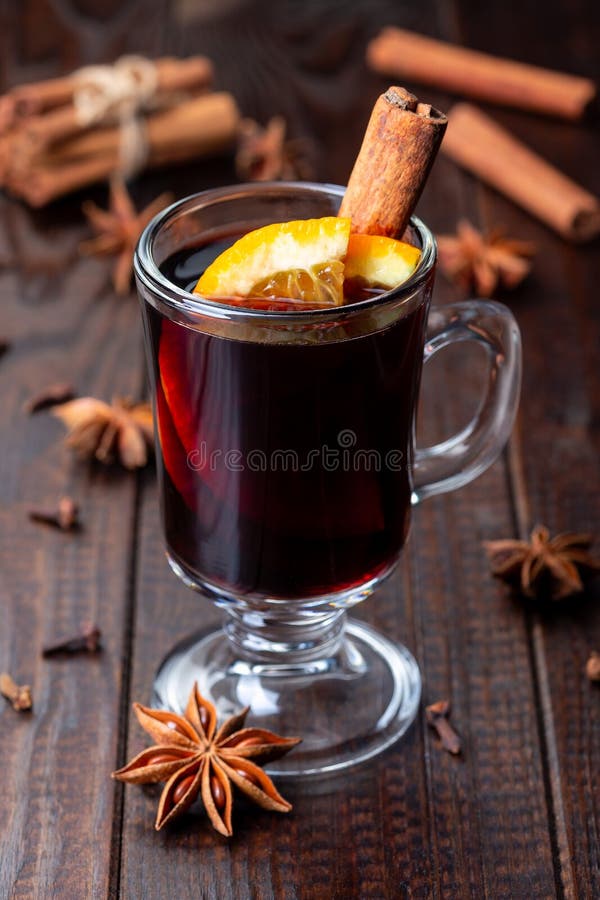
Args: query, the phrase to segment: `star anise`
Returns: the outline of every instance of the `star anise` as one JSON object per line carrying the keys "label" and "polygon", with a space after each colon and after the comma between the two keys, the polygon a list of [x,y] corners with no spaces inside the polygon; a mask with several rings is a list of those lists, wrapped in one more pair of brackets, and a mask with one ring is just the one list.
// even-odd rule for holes
{"label": "star anise", "polygon": [[456,235],[442,235],[437,237],[440,266],[447,276],[467,290],[475,290],[480,296],[492,296],[499,286],[507,288],[514,288],[526,277],[531,267],[529,259],[535,252],[535,245],[530,242],[505,237],[502,229],[495,229],[486,234],[480,232],[464,219],[458,222]]}
{"label": "star anise", "polygon": [[82,209],[97,236],[81,243],[79,249],[82,254],[94,256],[115,255],[117,258],[114,266],[112,278],[114,287],[118,294],[127,294],[130,290],[134,251],[140,235],[153,216],[171,202],[172,198],[170,194],[162,194],[141,211],[137,213],[123,180],[119,178],[113,178],[110,183],[110,204],[108,210],[102,210],[95,203],[88,201],[83,204]]}
{"label": "star anise", "polygon": [[286,122],[282,116],[274,116],[264,128],[252,119],[243,119],[240,124],[238,134],[238,147],[235,160],[236,169],[239,179],[253,181],[284,180],[310,180],[314,175],[314,168],[311,158],[313,151],[312,143],[307,138],[285,139],[286,131]]}
{"label": "star anise", "polygon": [[112,404],[90,397],[84,397],[52,407],[52,414],[61,419],[68,429],[67,445],[73,448],[84,458],[94,457],[102,463],[109,464],[117,460],[126,468],[131,469],[144,466],[148,458],[148,448],[153,447],[153,422],[151,409],[148,403],[134,404],[128,398],[114,398]]}
{"label": "star anise", "polygon": [[547,592],[552,600],[559,600],[583,590],[582,574],[590,574],[600,571],[600,561],[594,559],[588,551],[592,543],[592,536],[580,533],[562,533],[551,539],[549,531],[545,526],[536,525],[531,533],[529,541],[508,539],[485,542],[484,545],[489,557],[493,574],[507,582],[517,584],[525,596],[534,597]]}
{"label": "star anise", "polygon": [[166,782],[160,798],[155,825],[157,830],[189,808],[199,795],[214,828],[226,837],[232,835],[231,816],[233,799],[232,784],[261,808],[287,813],[292,807],[277,791],[271,780],[258,765],[281,757],[299,743],[300,738],[284,738],[264,729],[243,727],[249,707],[231,717],[217,730],[217,717],[215,707],[199,693],[198,686],[194,684],[183,717],[168,711],[149,709],[137,703],[133,705],[140,725],[157,743],[142,751],[124,767],[111,774],[113,778],[130,783],[153,783]]}

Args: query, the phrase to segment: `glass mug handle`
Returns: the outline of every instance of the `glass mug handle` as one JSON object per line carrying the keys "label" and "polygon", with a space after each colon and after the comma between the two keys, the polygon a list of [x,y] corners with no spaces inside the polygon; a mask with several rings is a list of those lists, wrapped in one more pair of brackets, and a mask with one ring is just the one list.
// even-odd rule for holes
{"label": "glass mug handle", "polygon": [[478,477],[495,461],[510,435],[518,406],[521,372],[521,344],[519,328],[510,310],[502,304],[486,300],[471,300],[439,308],[432,307],[429,315],[424,355],[425,363],[444,347],[463,341],[475,341],[484,347],[489,361],[487,385],[478,409],[470,423],[455,435],[436,445],[415,450],[413,470],[413,503],[417,503],[428,497],[459,488]]}

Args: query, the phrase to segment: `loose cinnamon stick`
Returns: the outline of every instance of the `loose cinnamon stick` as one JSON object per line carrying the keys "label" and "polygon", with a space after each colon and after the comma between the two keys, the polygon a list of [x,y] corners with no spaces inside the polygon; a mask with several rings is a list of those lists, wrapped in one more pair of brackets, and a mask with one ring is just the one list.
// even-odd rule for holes
{"label": "loose cinnamon stick", "polygon": [[440,145],[447,123],[445,115],[427,104],[419,103],[416,97],[401,87],[390,87],[376,102],[338,214],[352,219],[353,232],[401,238],[420,195]]}
{"label": "loose cinnamon stick", "polygon": [[512,106],[574,120],[580,119],[597,95],[597,87],[591,79],[546,69],[490,55],[437,40],[406,30],[388,26],[367,47],[367,61],[380,74],[410,79],[445,90],[499,104]]}
{"label": "loose cinnamon stick", "polygon": [[506,131],[477,108],[466,103],[454,106],[448,117],[449,123],[442,151],[456,162],[504,194],[566,238],[575,242],[587,241],[600,234],[600,203],[597,198],[564,175]]}
{"label": "loose cinnamon stick", "polygon": [[22,198],[32,207],[41,207],[59,197],[79,189],[92,183],[106,179],[114,170],[114,166],[110,162],[102,158],[92,157],[65,167],[54,167],[34,166],[29,173],[23,173],[13,179],[8,181],[7,186],[13,194]]}
{"label": "loose cinnamon stick", "polygon": [[5,94],[0,96],[0,135],[12,127],[20,118],[39,113],[71,102],[73,95],[73,80],[71,75],[30,84],[15,86]]}
{"label": "loose cinnamon stick", "polygon": [[212,86],[214,77],[214,68],[211,60],[202,56],[197,56],[184,59],[179,59],[171,57],[167,57],[156,60],[157,76],[157,95],[179,92],[197,92],[208,89]]}
{"label": "loose cinnamon stick", "polygon": [[43,81],[15,86],[8,93],[13,99],[16,115],[25,116],[39,113],[71,102],[73,98],[74,80],[72,75],[69,75]]}

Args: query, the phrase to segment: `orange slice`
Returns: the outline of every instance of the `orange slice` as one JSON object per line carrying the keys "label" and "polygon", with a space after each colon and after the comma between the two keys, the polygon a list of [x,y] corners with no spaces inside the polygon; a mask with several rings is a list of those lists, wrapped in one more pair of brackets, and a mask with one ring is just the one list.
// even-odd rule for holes
{"label": "orange slice", "polygon": [[327,305],[342,305],[343,298],[344,259],[346,255],[350,233],[350,219],[337,217],[325,217],[317,219],[299,220],[267,225],[246,234],[221,254],[207,267],[193,291],[207,297],[285,297]]}
{"label": "orange slice", "polygon": [[404,242],[387,237],[362,234],[352,234],[349,239],[348,248],[345,265],[345,278],[360,279],[372,287],[390,289],[400,284],[408,278],[416,268],[421,255],[420,250]]}

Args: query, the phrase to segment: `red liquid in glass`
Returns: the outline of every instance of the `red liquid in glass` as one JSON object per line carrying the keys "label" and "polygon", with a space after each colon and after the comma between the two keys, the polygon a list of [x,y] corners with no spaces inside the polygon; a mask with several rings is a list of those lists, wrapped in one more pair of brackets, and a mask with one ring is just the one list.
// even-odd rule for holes
{"label": "red liquid in glass", "polygon": [[[413,419],[422,362],[423,333],[428,305],[424,302],[384,331],[343,341],[318,344],[280,344],[232,340],[187,329],[147,305],[145,315],[152,342],[165,532],[169,554],[194,578],[230,593],[260,597],[304,598],[343,590],[363,583],[392,565],[407,536],[411,490],[408,468],[412,452]],[[190,289],[208,264],[231,240],[176,254],[162,266],[163,273],[172,283]]]}

